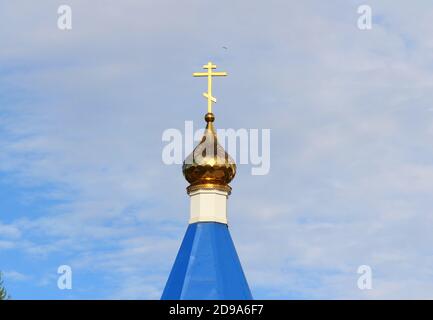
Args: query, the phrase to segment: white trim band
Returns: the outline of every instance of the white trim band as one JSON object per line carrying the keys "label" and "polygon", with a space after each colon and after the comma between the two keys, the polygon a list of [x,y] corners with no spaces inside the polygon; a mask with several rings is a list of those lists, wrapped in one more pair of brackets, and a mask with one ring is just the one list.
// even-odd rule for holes
{"label": "white trim band", "polygon": [[227,204],[228,192],[218,190],[201,189],[190,192],[190,218],[189,223],[204,222],[217,222],[227,224]]}

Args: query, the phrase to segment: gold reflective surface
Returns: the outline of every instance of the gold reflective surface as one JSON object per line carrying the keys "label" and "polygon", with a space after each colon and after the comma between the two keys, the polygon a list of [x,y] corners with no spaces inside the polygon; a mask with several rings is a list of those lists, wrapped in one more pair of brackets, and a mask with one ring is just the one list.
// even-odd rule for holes
{"label": "gold reflective surface", "polygon": [[207,113],[205,117],[207,124],[202,140],[195,148],[191,154],[184,161],[182,170],[186,180],[191,184],[188,188],[188,193],[201,185],[206,189],[218,189],[224,191],[230,192],[231,188],[227,185],[232,181],[236,173],[236,165],[234,161],[222,147],[218,142],[216,132],[213,125],[214,117],[213,113]]}
{"label": "gold reflective surface", "polygon": [[213,72],[212,70],[217,68],[218,67],[211,62],[207,62],[209,63],[205,65],[204,64],[203,69],[207,69],[207,72],[197,72],[193,73],[194,78],[195,77],[207,77],[208,83],[208,91],[202,94],[207,99],[208,105],[208,113],[212,113],[212,103],[216,103],[216,98],[212,96],[212,77],[215,76],[227,76],[227,72]]}

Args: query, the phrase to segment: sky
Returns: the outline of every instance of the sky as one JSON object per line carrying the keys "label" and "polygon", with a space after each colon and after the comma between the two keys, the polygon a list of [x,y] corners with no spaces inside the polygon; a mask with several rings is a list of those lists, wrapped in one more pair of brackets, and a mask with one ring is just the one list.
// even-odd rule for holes
{"label": "sky", "polygon": [[[13,299],[159,299],[188,223],[189,201],[180,165],[167,165],[161,160],[163,131],[172,128],[183,130],[186,121],[194,121],[194,129],[203,128],[206,103],[202,96],[205,81],[191,76],[210,60],[230,76],[215,81],[214,92],[219,102],[214,106],[216,128],[271,129],[270,170],[267,175],[251,175],[251,164],[239,164],[228,206],[229,228],[255,299],[433,299],[433,104],[433,4],[430,0],[312,1],[280,1],[68,0],[58,1],[0,0],[0,265],[5,285]],[[72,30],[59,30],[57,8],[64,3],[72,8]],[[357,8],[363,4],[372,6],[372,29],[359,30]],[[72,290],[60,290],[57,285],[60,265],[72,267]],[[372,289],[360,290],[357,284],[361,264],[372,267]]]}

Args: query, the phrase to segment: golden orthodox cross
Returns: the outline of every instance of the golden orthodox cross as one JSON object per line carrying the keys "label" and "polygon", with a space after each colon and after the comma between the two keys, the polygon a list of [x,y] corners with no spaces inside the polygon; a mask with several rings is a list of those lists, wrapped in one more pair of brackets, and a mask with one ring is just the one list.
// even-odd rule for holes
{"label": "golden orthodox cross", "polygon": [[207,69],[207,72],[199,72],[193,73],[194,78],[195,77],[202,77],[206,76],[208,79],[208,91],[205,93],[203,93],[203,97],[207,98],[208,104],[208,113],[212,113],[212,102],[216,104],[216,98],[212,96],[212,77],[215,76],[227,76],[227,72],[213,72],[212,69],[216,69],[217,67],[218,66],[212,64],[212,62],[207,62],[209,63],[205,65],[204,64],[203,69]]}

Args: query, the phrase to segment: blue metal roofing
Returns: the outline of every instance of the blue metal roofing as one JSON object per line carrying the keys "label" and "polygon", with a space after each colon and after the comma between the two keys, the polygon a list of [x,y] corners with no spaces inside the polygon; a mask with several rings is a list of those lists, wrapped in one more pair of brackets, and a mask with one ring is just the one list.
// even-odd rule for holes
{"label": "blue metal roofing", "polygon": [[249,288],[227,226],[228,225],[215,222],[200,222],[189,225],[183,240],[178,254],[163,293],[161,299],[165,300],[212,299],[253,299]]}

